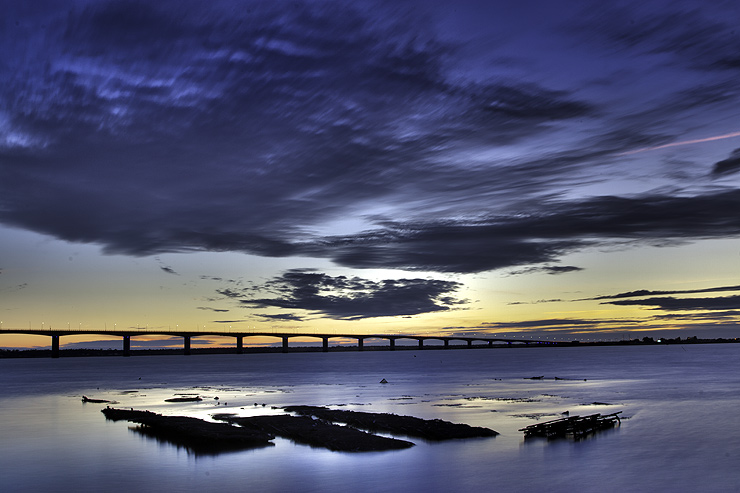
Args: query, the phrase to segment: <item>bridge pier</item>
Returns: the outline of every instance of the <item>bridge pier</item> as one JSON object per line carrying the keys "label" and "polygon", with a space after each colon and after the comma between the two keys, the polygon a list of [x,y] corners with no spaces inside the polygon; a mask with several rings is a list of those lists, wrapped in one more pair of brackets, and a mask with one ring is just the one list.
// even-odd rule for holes
{"label": "bridge pier", "polygon": [[322,351],[324,352],[328,352],[329,348],[329,346],[328,337],[322,337]]}
{"label": "bridge pier", "polygon": [[491,340],[489,342],[488,340],[488,345],[489,347],[493,346],[493,342],[495,341]]}
{"label": "bridge pier", "polygon": [[391,338],[389,339],[390,343],[390,350],[395,350],[395,338]]}
{"label": "bridge pier", "polygon": [[364,349],[364,338],[360,337],[357,338],[358,342],[358,350],[361,351]]}
{"label": "bridge pier", "polygon": [[59,358],[60,354],[60,341],[59,343],[60,336],[58,335],[52,335],[51,338],[52,338],[51,351],[51,357],[54,358]]}
{"label": "bridge pier", "polygon": [[239,354],[243,354],[243,336],[236,336],[236,353]]}
{"label": "bridge pier", "polygon": [[467,346],[470,347],[473,345],[473,340],[468,340],[467,342]]}
{"label": "bridge pier", "polygon": [[131,354],[130,349],[130,337],[132,336],[125,335],[127,336],[123,336],[123,356],[128,358]]}
{"label": "bridge pier", "polygon": [[282,351],[283,353],[287,353],[289,349],[289,339],[287,336],[283,336],[282,339]]}
{"label": "bridge pier", "polygon": [[445,349],[449,349],[450,344],[448,343],[450,342],[449,339],[445,339],[444,342],[444,347]]}
{"label": "bridge pier", "polygon": [[184,355],[190,355],[191,353],[191,336],[183,336],[184,342]]}
{"label": "bridge pier", "polygon": [[418,341],[418,346],[420,349],[424,347],[424,341],[421,337]]}

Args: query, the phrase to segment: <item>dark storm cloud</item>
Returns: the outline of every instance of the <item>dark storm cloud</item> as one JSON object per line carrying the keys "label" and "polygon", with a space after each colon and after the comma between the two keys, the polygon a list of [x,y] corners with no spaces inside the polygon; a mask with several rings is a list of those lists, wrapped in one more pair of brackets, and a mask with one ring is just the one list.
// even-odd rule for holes
{"label": "dark storm cloud", "polygon": [[[317,256],[350,267],[466,272],[532,265],[539,272],[564,273],[579,267],[538,265],[556,262],[565,254],[613,239],[650,242],[681,241],[739,235],[737,192],[675,197],[656,195],[563,200],[569,185],[595,181],[620,152],[674,141],[680,135],[660,124],[705,108],[732,107],[739,91],[736,82],[697,83],[646,101],[639,112],[626,115],[586,96],[585,85],[549,84],[547,76],[527,79],[453,70],[463,44],[437,34],[423,16],[384,4],[301,3],[93,2],[37,10],[17,3],[0,22],[0,222],[70,241],[99,244],[108,253],[148,255],[166,252],[236,251],[265,256]],[[615,30],[618,23],[604,18],[602,38],[636,50],[663,52],[683,34],[697,42],[676,44],[672,52],[692,58],[712,52],[706,63],[713,66],[732,54],[719,44],[727,23],[699,16],[697,23],[679,12],[662,21],[650,12],[628,32]],[[367,232],[343,235],[318,234],[335,220],[368,219],[382,208]],[[570,124],[582,138],[573,144],[531,145],[533,140],[561,130]],[[520,146],[540,150],[513,157],[490,150]],[[351,316],[352,309],[325,308],[330,316]],[[238,299],[242,292],[223,290],[221,295]]]}
{"label": "dark storm cloud", "polygon": [[715,70],[722,69],[736,69],[740,67],[738,55],[740,51],[740,35],[737,33],[735,11],[717,3],[716,9],[699,9],[697,5],[687,6],[677,2],[657,9],[655,4],[633,5],[628,8],[622,6],[605,8],[600,6],[584,17],[579,24],[586,30],[597,36],[602,37],[617,47],[642,53],[671,55],[678,61],[696,68]]}
{"label": "dark storm cloud", "polygon": [[740,148],[735,149],[727,159],[715,163],[713,169],[712,174],[715,176],[725,175],[734,173],[740,171]]}
{"label": "dark storm cloud", "polygon": [[679,197],[652,195],[636,198],[602,197],[576,202],[551,202],[546,211],[528,215],[494,217],[474,223],[446,222],[411,224],[387,224],[384,229],[359,235],[328,239],[301,247],[308,255],[327,256],[341,265],[360,268],[380,267],[457,272],[476,272],[518,265],[551,262],[566,253],[612,239],[642,242],[648,244],[662,244],[707,238],[735,237],[740,235],[740,190],[732,190],[698,197]]}
{"label": "dark storm cloud", "polygon": [[340,265],[357,268],[388,268],[466,273],[483,271],[518,265],[553,261],[560,255],[584,245],[581,241],[568,239],[543,242],[532,241],[528,234],[516,234],[508,224],[459,224],[450,222],[435,224],[431,223],[395,225],[373,232],[341,238],[328,238],[312,245],[302,247],[308,255],[327,256]]}
{"label": "dark storm cloud", "polygon": [[[329,318],[347,320],[353,320],[376,317],[414,315],[450,310],[454,306],[468,303],[458,299],[453,294],[462,286],[459,282],[429,279],[405,279],[374,281],[357,277],[337,276],[333,277],[326,274],[307,270],[292,270],[257,287],[242,290],[239,296],[230,292],[230,297],[237,298],[243,305],[259,308],[278,308],[313,312]],[[293,320],[301,320],[301,317],[290,314],[268,315],[272,319]],[[271,293],[271,297],[254,297],[263,293]]]}
{"label": "dark storm cloud", "polygon": [[196,309],[208,311],[221,312],[227,312],[231,310],[227,309],[218,309],[210,307],[196,307]]}
{"label": "dark storm cloud", "polygon": [[642,300],[621,300],[601,303],[603,304],[644,306],[655,307],[651,309],[670,310],[729,310],[740,309],[740,296],[726,296],[728,297],[706,298],[685,298],[663,297],[650,298]]}
{"label": "dark storm cloud", "polygon": [[[443,68],[455,49],[411,28],[407,18],[394,21],[340,5],[310,7],[296,3],[271,8],[265,4],[247,13],[237,5],[229,14],[192,4],[174,16],[160,3],[101,2],[29,20],[47,28],[34,34],[29,45],[6,33],[2,85],[4,145],[0,146],[3,200],[0,221],[72,241],[102,244],[107,252],[140,255],[174,251],[233,250],[281,257],[297,253],[292,237],[307,225],[319,223],[367,201],[400,195],[409,180],[445,152],[467,145],[512,143],[547,130],[556,121],[588,116],[594,108],[565,91],[548,89],[534,83],[482,82],[447,77]],[[25,59],[14,55],[24,47]]]}

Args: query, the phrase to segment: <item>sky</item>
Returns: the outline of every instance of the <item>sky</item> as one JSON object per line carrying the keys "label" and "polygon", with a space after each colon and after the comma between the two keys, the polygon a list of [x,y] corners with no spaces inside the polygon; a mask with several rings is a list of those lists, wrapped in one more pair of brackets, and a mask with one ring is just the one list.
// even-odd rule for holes
{"label": "sky", "polygon": [[[491,1],[157,1],[0,1],[0,317],[2,328],[164,329],[448,335],[490,335],[560,340],[616,340],[646,337],[739,337],[740,328],[740,5],[735,1],[550,2],[545,0]],[[45,347],[48,336],[0,335],[0,347]],[[104,345],[106,337],[68,336],[61,341],[69,347]],[[233,339],[201,339],[199,345],[233,344]],[[135,344],[167,344],[153,334]]]}

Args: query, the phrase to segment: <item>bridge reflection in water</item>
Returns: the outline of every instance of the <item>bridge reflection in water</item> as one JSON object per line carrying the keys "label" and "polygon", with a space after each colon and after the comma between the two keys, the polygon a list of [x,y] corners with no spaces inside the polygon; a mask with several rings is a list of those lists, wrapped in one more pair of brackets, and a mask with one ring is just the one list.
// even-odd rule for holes
{"label": "bridge reflection in water", "polygon": [[[455,336],[398,334],[370,334],[324,333],[276,332],[268,331],[250,332],[226,331],[193,331],[148,329],[144,330],[115,330],[73,329],[62,330],[44,329],[39,330],[27,329],[0,329],[0,335],[7,334],[39,335],[51,337],[51,358],[58,358],[60,354],[60,340],[61,336],[84,335],[101,335],[122,337],[123,356],[131,356],[131,337],[161,335],[183,337],[183,354],[191,355],[191,340],[195,337],[235,337],[237,354],[244,353],[244,339],[248,337],[261,337],[280,338],[282,342],[282,352],[289,352],[289,338],[317,338],[322,340],[322,352],[329,352],[329,339],[357,339],[356,350],[363,351],[367,339],[389,340],[388,350],[396,349],[396,341],[400,339],[416,340],[419,349],[428,348],[466,348],[493,347],[494,343],[510,345],[515,344],[540,344],[557,345],[565,342],[478,336]],[[425,341],[439,341],[441,345],[425,345]],[[464,344],[449,344],[453,341],[460,341]]]}

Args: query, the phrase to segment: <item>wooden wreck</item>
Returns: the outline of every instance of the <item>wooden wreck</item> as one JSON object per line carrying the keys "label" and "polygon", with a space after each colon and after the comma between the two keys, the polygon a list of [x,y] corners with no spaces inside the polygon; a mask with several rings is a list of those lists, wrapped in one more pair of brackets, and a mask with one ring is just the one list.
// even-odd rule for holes
{"label": "wooden wreck", "polygon": [[536,437],[555,438],[570,437],[576,439],[580,439],[592,433],[610,428],[622,424],[619,415],[623,411],[619,411],[614,413],[603,415],[598,413],[586,416],[571,416],[528,426],[519,430],[524,433],[525,438]]}

